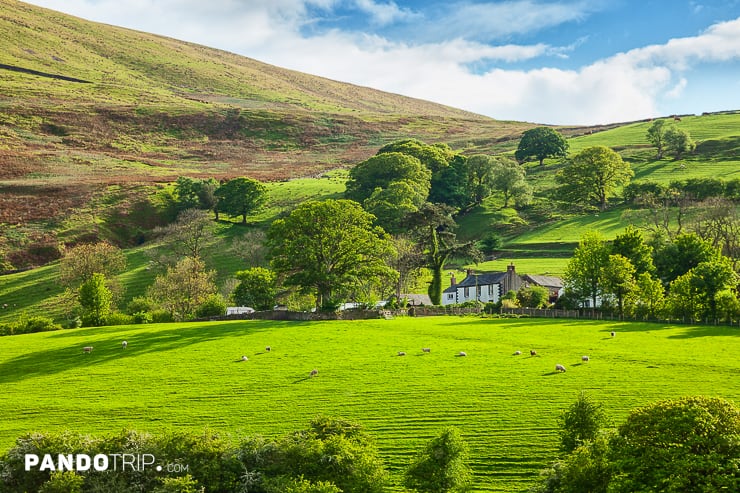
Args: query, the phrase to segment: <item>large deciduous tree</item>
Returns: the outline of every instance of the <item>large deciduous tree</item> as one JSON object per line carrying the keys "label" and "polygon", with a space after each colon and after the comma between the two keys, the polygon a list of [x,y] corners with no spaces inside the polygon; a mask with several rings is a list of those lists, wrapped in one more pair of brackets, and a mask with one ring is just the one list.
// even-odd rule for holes
{"label": "large deciduous tree", "polygon": [[662,159],[665,147],[665,135],[666,131],[669,126],[667,120],[663,119],[657,119],[651,124],[646,133],[646,138],[657,150],[657,159]]}
{"label": "large deciduous tree", "polygon": [[395,182],[403,182],[409,184],[419,197],[412,202],[425,201],[429,193],[431,173],[416,157],[398,152],[387,152],[372,157],[350,169],[350,177],[346,185],[345,197],[361,204],[372,195],[378,188],[385,189]]}
{"label": "large deciduous tree", "polygon": [[504,203],[503,207],[508,207],[512,197],[518,205],[526,205],[531,198],[532,191],[525,178],[526,173],[523,167],[516,162],[512,160],[504,158],[500,158],[496,160],[492,173],[492,188],[502,194],[504,199]]}
{"label": "large deciduous tree", "polygon": [[75,287],[92,278],[93,274],[100,273],[107,277],[113,276],[124,270],[126,265],[126,257],[121,249],[106,242],[89,244],[81,244],[69,250],[60,262],[60,280],[64,286]]}
{"label": "large deciduous tree", "polygon": [[437,305],[441,304],[442,288],[442,280],[444,265],[451,256],[459,256],[471,258],[478,261],[480,253],[473,242],[463,243],[458,243],[454,231],[456,225],[451,215],[453,209],[446,205],[426,203],[417,213],[410,215],[407,219],[413,226],[415,234],[423,248],[427,267],[432,271],[432,279],[428,289],[428,293],[433,304]]}
{"label": "large deciduous tree", "polygon": [[215,191],[215,195],[218,199],[217,207],[218,211],[222,211],[232,216],[242,216],[242,223],[246,224],[247,220],[247,215],[255,211],[265,203],[266,199],[267,189],[264,184],[256,180],[244,177],[231,179],[223,184]]}
{"label": "large deciduous tree", "polygon": [[158,237],[160,244],[156,252],[157,256],[156,260],[163,265],[175,264],[181,257],[201,258],[204,246],[213,235],[214,223],[206,211],[198,209],[186,209],[179,213],[176,221],[166,226],[154,229],[154,234]]}
{"label": "large deciduous tree", "polygon": [[537,127],[524,132],[515,153],[515,157],[519,162],[523,162],[532,157],[537,158],[541,167],[545,158],[556,157],[566,157],[569,145],[566,139],[557,131],[549,127]]}
{"label": "large deciduous tree", "polygon": [[595,146],[583,150],[573,158],[571,162],[556,175],[556,181],[560,184],[559,191],[562,198],[570,202],[597,206],[602,211],[606,209],[609,197],[613,195],[619,186],[628,184],[634,174],[629,164],[623,160],[619,154],[605,146]]}
{"label": "large deciduous tree", "polygon": [[691,152],[696,148],[696,144],[691,137],[688,131],[679,128],[673,125],[666,129],[664,138],[666,150],[672,153],[675,159],[680,159],[684,153]]}
{"label": "large deciduous tree", "polygon": [[611,253],[620,255],[628,259],[634,267],[636,276],[642,273],[647,273],[651,274],[655,272],[655,266],[653,262],[653,248],[645,242],[641,232],[631,224],[620,234],[616,236],[611,245]]}
{"label": "large deciduous tree", "polygon": [[719,249],[713,246],[711,242],[703,239],[693,232],[676,236],[673,241],[665,244],[654,252],[654,259],[658,274],[666,286],[677,278],[685,274],[701,263],[717,259],[720,254]]}
{"label": "large deciduous tree", "polygon": [[635,288],[635,268],[629,260],[621,255],[618,254],[609,256],[601,271],[600,285],[604,294],[612,296],[617,299],[618,312],[621,318],[624,313],[624,300]]}
{"label": "large deciduous tree", "polygon": [[377,155],[396,152],[415,157],[428,169],[433,173],[435,173],[448,165],[455,155],[448,145],[439,143],[430,145],[414,139],[407,139],[387,144],[378,151]]}
{"label": "large deciduous tree", "polygon": [[601,282],[602,270],[607,262],[609,255],[609,247],[604,238],[600,233],[593,231],[583,235],[571,259],[567,264],[564,276],[567,292],[580,301],[591,300],[591,307],[596,307],[599,298],[602,293]]}
{"label": "large deciduous tree", "polygon": [[200,305],[212,294],[216,293],[217,289],[214,282],[215,272],[206,270],[204,262],[197,258],[185,257],[174,266],[168,267],[166,273],[158,276],[148,290],[148,296],[160,304],[164,309],[168,311],[174,320],[181,321],[191,319]]}
{"label": "large deciduous tree", "polygon": [[348,200],[329,200],[320,202],[307,202],[300,205],[287,217],[274,222],[268,231],[268,247],[273,269],[284,277],[283,285],[299,287],[303,292],[315,293],[317,308],[336,304],[339,297],[352,288],[370,281],[391,283],[397,274],[385,262],[395,253],[390,238],[382,228],[373,225],[374,217],[362,209],[358,203]]}

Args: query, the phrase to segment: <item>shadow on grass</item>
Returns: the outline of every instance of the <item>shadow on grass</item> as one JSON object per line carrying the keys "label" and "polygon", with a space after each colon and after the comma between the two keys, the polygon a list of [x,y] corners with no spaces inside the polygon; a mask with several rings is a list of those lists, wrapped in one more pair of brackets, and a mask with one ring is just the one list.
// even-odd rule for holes
{"label": "shadow on grass", "polygon": [[[184,326],[172,324],[172,328],[158,329],[154,331],[129,334],[129,330],[141,330],[147,326],[127,326],[68,330],[63,333],[52,333],[46,337],[53,338],[76,337],[85,341],[55,349],[39,349],[29,348],[29,353],[0,363],[0,383],[18,382],[29,378],[58,374],[69,370],[82,371],[86,368],[124,358],[134,357],[152,353],[163,353],[188,346],[221,339],[227,336],[236,336],[280,329],[286,326],[305,325],[307,322],[260,322],[246,324],[230,323],[210,323],[188,324]],[[124,332],[129,345],[125,350],[121,348],[121,341]],[[88,354],[83,352],[84,346],[93,346],[93,351]],[[30,343],[43,344],[43,340],[28,341]]]}

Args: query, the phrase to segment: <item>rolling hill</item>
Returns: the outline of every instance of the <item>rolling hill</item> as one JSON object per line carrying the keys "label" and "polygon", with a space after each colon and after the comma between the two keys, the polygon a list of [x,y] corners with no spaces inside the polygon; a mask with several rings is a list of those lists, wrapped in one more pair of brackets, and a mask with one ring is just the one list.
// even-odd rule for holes
{"label": "rolling hill", "polygon": [[287,70],[230,53],[172,39],[96,23],[11,0],[0,0],[0,154],[0,223],[21,224],[58,217],[89,200],[94,193],[109,185],[174,181],[179,175],[225,177],[244,175],[267,181],[314,175],[328,169],[354,164],[372,155],[383,144],[398,138],[417,137],[431,142],[444,141],[461,148],[514,139],[532,124],[502,122],[445,106]]}

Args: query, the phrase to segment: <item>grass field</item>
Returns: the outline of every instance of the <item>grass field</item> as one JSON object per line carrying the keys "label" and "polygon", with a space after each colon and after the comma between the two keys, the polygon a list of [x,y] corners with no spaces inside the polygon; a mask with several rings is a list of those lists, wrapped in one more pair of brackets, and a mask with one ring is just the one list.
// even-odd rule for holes
{"label": "grass field", "polygon": [[[349,322],[222,322],[95,328],[0,338],[0,379],[4,395],[0,403],[0,449],[7,449],[16,437],[26,432],[69,429],[84,433],[116,432],[125,427],[147,431],[208,428],[223,432],[275,435],[302,428],[317,414],[341,415],[364,423],[378,441],[383,456],[396,478],[413,451],[447,424],[460,427],[471,448],[476,491],[524,491],[557,452],[556,419],[583,389],[604,405],[615,422],[621,421],[631,408],[662,398],[704,394],[740,400],[740,330],[731,328],[530,319],[509,320],[450,317]],[[537,349],[537,357],[511,355],[516,350]],[[553,372],[556,362],[568,367],[564,375]],[[94,345],[93,354],[83,354],[82,346]],[[320,370],[316,378],[307,377],[312,368]],[[591,362],[580,364],[583,354],[589,354]],[[422,354],[421,347],[432,347],[431,354]],[[120,341],[128,340],[128,349],[122,351]],[[467,351],[468,357],[455,357],[459,351]],[[400,350],[408,352],[404,358],[395,354]]]}

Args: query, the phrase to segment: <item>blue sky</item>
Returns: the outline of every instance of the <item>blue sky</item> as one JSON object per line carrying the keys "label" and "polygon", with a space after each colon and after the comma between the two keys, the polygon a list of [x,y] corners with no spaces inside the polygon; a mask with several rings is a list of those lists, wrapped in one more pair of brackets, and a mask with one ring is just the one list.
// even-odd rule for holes
{"label": "blue sky", "polygon": [[499,119],[561,124],[592,124],[618,122],[665,115],[740,109],[740,0],[509,0],[503,1],[267,0],[30,0],[31,3],[92,20],[150,32],[224,49],[283,67],[462,108]]}

